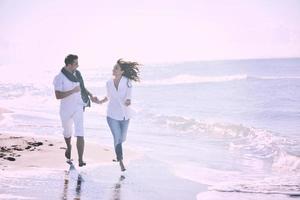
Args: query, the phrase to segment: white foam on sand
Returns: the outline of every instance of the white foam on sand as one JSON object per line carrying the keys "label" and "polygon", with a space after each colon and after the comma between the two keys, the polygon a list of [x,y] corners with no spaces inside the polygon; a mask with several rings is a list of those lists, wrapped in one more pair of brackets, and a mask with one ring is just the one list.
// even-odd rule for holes
{"label": "white foam on sand", "polygon": [[247,193],[236,193],[228,192],[224,193],[213,191],[208,191],[206,192],[198,193],[197,198],[197,200],[222,200],[226,199],[235,200],[276,200],[290,200],[290,197],[289,197],[285,195],[272,194],[272,195],[259,194]]}
{"label": "white foam on sand", "polygon": [[36,199],[36,198],[21,196],[19,196],[7,194],[0,194],[0,199],[6,199],[4,200],[15,199]]}
{"label": "white foam on sand", "polygon": [[213,185],[217,183],[226,181],[228,180],[232,180],[232,177],[236,177],[240,176],[240,172],[236,171],[223,171],[210,168],[201,167],[196,165],[198,164],[190,162],[192,163],[190,163],[173,165],[174,167],[173,171],[175,175],[189,180],[203,184],[209,185]]}
{"label": "white foam on sand", "polygon": [[258,199],[265,199],[266,194],[269,195],[273,195],[273,199],[286,199],[290,196],[300,196],[300,180],[299,176],[296,172],[293,174],[289,173],[277,175],[271,175],[267,176],[261,175],[253,175],[250,173],[244,173],[237,171],[232,171],[218,170],[210,168],[202,167],[196,163],[192,163],[185,164],[180,164],[174,165],[173,171],[176,176],[196,182],[208,185],[208,192],[200,192],[197,198],[202,200],[206,199],[210,200],[211,199],[217,200],[220,199],[256,199],[252,197],[257,195]]}

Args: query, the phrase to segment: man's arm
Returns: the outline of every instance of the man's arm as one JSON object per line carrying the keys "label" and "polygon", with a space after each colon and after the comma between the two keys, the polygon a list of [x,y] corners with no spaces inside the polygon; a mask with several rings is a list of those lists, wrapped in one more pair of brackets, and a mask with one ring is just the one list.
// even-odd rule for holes
{"label": "man's arm", "polygon": [[97,101],[99,101],[97,97],[98,96],[92,96],[94,95],[85,88],[86,91],[88,95],[93,103],[97,103]]}
{"label": "man's arm", "polygon": [[62,99],[71,95],[74,93],[79,92],[80,90],[80,86],[77,86],[75,87],[71,90],[63,92],[61,91],[57,91],[56,89],[55,93],[56,99]]}
{"label": "man's arm", "polygon": [[93,94],[90,92],[85,88],[86,91],[89,97],[93,98]]}

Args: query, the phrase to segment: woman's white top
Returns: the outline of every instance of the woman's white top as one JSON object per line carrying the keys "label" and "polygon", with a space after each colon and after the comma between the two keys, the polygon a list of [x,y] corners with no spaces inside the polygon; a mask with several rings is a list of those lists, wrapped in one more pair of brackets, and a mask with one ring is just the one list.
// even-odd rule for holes
{"label": "woman's white top", "polygon": [[127,78],[123,76],[122,76],[118,86],[118,89],[115,87],[113,79],[109,80],[106,84],[108,103],[107,112],[107,116],[113,119],[118,120],[127,120],[131,118],[131,110],[130,105],[128,106],[125,105],[125,101],[128,99],[131,99],[131,95],[132,89],[131,81]]}

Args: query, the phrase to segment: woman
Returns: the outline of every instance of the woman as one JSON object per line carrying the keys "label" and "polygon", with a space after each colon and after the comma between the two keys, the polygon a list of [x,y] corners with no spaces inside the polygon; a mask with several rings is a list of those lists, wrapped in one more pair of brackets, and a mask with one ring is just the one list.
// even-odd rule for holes
{"label": "woman", "polygon": [[132,86],[131,81],[140,81],[139,70],[140,64],[136,62],[124,61],[120,58],[115,65],[112,72],[114,76],[112,80],[107,81],[106,86],[107,92],[107,96],[99,101],[98,99],[97,103],[102,104],[108,101],[107,115],[107,122],[113,135],[115,151],[117,159],[120,165],[121,171],[126,171],[125,167],[123,163],[123,153],[122,144],[126,139],[127,132],[130,119],[130,112],[131,98]]}

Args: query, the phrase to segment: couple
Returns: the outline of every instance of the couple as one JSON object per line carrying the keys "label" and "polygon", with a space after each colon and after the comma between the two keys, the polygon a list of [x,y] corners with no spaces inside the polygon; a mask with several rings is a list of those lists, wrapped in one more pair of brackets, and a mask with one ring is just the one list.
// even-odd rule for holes
{"label": "couple", "polygon": [[106,82],[107,96],[101,100],[100,100],[85,88],[83,79],[80,72],[76,69],[79,67],[78,60],[78,56],[70,54],[65,59],[65,66],[62,68],[60,73],[55,77],[53,82],[55,91],[56,98],[61,100],[60,105],[60,116],[62,124],[64,137],[67,147],[65,152],[65,156],[70,162],[71,156],[71,138],[73,134],[73,123],[75,130],[74,136],[78,137],[76,143],[78,154],[79,167],[85,166],[87,164],[83,161],[84,145],[84,135],[83,116],[84,108],[90,106],[91,102],[99,104],[102,104],[108,101],[107,116],[107,122],[114,138],[114,144],[117,160],[120,164],[121,172],[126,170],[123,163],[123,159],[122,142],[125,141],[130,118],[129,107],[131,104],[131,94],[132,88],[131,81],[139,81],[139,68],[140,64],[136,62],[123,61],[122,59],[119,59],[113,68],[113,74],[114,78]]}

